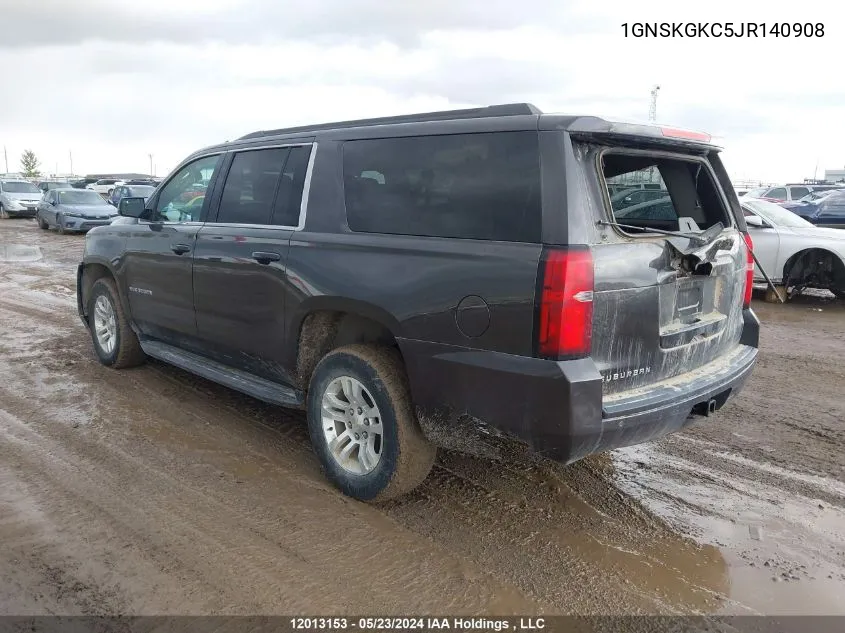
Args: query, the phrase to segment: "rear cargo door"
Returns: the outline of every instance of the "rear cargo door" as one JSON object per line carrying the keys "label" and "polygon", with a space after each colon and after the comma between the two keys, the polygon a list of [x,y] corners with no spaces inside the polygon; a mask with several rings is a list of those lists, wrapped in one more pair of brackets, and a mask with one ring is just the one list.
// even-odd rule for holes
{"label": "rear cargo door", "polygon": [[[608,395],[644,387],[683,374],[730,355],[738,347],[744,320],[742,316],[747,254],[745,242],[723,193],[731,183],[720,183],[712,161],[719,161],[715,153],[684,151],[676,146],[639,148],[633,143],[625,147],[583,143],[577,152],[585,178],[595,198],[589,206],[596,222],[594,246],[595,280],[593,323],[593,357],[603,377],[604,393]],[[666,232],[697,236],[699,240]]]}

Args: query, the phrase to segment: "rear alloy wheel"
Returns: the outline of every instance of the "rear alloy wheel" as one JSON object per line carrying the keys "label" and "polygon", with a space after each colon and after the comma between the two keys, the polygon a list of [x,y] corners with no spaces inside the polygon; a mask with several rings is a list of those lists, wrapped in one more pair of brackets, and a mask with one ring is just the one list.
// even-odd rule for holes
{"label": "rear alloy wheel", "polygon": [[124,313],[114,281],[108,278],[101,278],[94,283],[87,305],[87,316],[96,354],[102,364],[116,368],[130,367],[144,363],[145,357],[139,342]]}
{"label": "rear alloy wheel", "polygon": [[423,481],[432,467],[437,451],[425,438],[414,415],[404,367],[400,355],[394,349],[357,344],[340,348],[329,353],[318,364],[313,373],[307,397],[308,427],[312,443],[329,480],[345,494],[363,501],[381,501],[397,497],[410,491]]}

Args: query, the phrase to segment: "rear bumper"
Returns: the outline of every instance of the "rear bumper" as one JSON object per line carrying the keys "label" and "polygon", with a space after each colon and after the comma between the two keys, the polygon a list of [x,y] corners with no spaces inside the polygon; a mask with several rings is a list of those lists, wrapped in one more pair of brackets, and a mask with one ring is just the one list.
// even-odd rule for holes
{"label": "rear bumper", "polygon": [[466,444],[465,439],[453,444],[448,441],[451,434],[459,433],[466,436],[468,423],[478,431],[477,436],[489,435],[491,429],[526,444],[535,452],[557,461],[569,463],[594,453],[654,440],[678,430],[719,409],[744,386],[756,362],[759,321],[749,309],[746,313],[742,340],[732,353],[679,377],[613,396],[603,396],[601,375],[591,358],[557,362],[493,352],[452,348],[413,341],[400,340],[410,379],[413,397],[424,430],[434,442],[447,446]]}

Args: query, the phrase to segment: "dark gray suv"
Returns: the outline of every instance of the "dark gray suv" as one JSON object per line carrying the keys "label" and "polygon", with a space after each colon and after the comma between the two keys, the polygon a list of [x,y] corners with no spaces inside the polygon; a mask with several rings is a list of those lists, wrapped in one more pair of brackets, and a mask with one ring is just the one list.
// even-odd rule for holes
{"label": "dark gray suv", "polygon": [[[655,439],[713,413],[741,389],[756,362],[759,322],[750,308],[753,268],[743,215],[716,148],[706,135],[682,130],[616,123],[594,117],[545,115],[527,103],[256,132],[190,155],[147,199],[122,199],[120,219],[89,231],[77,279],[78,311],[91,331],[95,351],[105,366],[130,367],[151,356],[271,403],[306,409],[311,440],[329,478],[346,494],[365,500],[387,499],[411,490],[427,476],[439,445],[507,459],[521,451],[569,463],[596,452]],[[609,193],[648,185],[661,212],[623,213],[628,202]]]}

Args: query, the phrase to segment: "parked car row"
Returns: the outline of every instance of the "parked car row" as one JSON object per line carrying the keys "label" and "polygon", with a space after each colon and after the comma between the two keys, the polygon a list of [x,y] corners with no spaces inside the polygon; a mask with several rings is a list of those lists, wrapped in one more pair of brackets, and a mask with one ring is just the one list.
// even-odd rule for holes
{"label": "parked car row", "polygon": [[72,232],[84,232],[96,226],[107,224],[118,215],[117,208],[123,198],[132,197],[146,200],[156,188],[150,180],[145,179],[116,184],[106,198],[95,190],[73,187],[69,182],[53,181],[42,181],[37,185],[25,180],[0,180],[0,218],[23,217],[35,218],[42,229],[55,228],[61,233]]}
{"label": "parked car row", "polygon": [[836,190],[841,190],[845,191],[845,184],[826,184],[822,185],[800,184],[788,184],[779,186],[763,187],[749,190],[745,195],[750,198],[756,198],[778,203],[802,200],[814,193]]}

